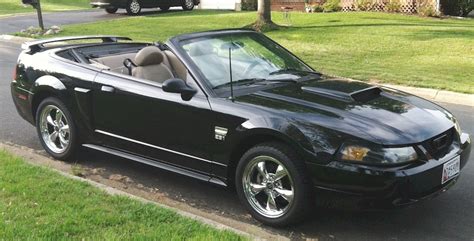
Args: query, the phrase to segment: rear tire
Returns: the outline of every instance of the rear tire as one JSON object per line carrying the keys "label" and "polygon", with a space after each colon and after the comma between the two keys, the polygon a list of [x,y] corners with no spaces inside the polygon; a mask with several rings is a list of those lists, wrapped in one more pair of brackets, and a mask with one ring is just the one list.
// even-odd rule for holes
{"label": "rear tire", "polygon": [[274,226],[287,226],[302,221],[309,212],[313,199],[313,191],[310,179],[304,163],[292,149],[283,144],[273,142],[258,145],[248,150],[242,157],[237,166],[235,182],[236,189],[240,200],[249,211],[252,216],[259,221],[267,225]]}
{"label": "rear tire", "polygon": [[194,1],[195,0],[184,0],[184,2],[182,6],[183,10],[188,11],[189,11],[193,10],[194,6],[195,6]]}
{"label": "rear tire", "polygon": [[71,114],[62,101],[54,97],[49,97],[42,101],[39,106],[36,115],[36,125],[37,133],[40,139],[40,141],[46,152],[56,159],[66,160],[72,157],[79,143],[75,124]]}
{"label": "rear tire", "polygon": [[126,8],[127,14],[130,15],[136,15],[140,14],[141,10],[141,5],[139,1],[140,0],[129,0],[127,3]]}
{"label": "rear tire", "polygon": [[105,8],[105,11],[110,14],[113,14],[117,12],[118,10],[119,9],[115,7],[111,7],[109,8]]}

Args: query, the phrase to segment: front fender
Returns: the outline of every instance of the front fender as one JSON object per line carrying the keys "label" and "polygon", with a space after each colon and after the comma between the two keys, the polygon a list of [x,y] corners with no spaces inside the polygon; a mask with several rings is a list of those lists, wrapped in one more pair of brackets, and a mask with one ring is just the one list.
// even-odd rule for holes
{"label": "front fender", "polygon": [[307,162],[322,164],[330,162],[333,156],[340,144],[341,137],[335,132],[316,125],[307,124],[280,118],[258,118],[254,119],[251,119],[241,124],[237,129],[238,137],[237,142],[248,140],[254,136],[260,136],[262,135],[275,137],[276,139],[281,140],[292,147]]}
{"label": "front fender", "polygon": [[298,152],[313,152],[313,148],[310,141],[306,137],[296,126],[284,119],[278,118],[256,118],[254,119],[248,120],[237,127],[236,132],[239,133],[237,140],[239,142],[245,139],[250,138],[253,136],[262,135],[271,136],[275,138],[283,141],[288,144],[294,148],[296,148]]}

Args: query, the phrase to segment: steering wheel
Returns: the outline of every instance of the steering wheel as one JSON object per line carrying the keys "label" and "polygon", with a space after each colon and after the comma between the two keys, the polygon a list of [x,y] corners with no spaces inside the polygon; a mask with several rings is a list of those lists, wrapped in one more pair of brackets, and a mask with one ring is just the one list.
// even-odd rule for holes
{"label": "steering wheel", "polygon": [[244,72],[243,76],[247,76],[253,69],[259,65],[259,62],[255,60],[246,68],[246,70]]}
{"label": "steering wheel", "polygon": [[256,66],[261,66],[262,70],[260,70],[257,72],[255,73],[258,73],[266,71],[268,72],[269,68],[268,67],[270,66],[263,66],[262,67],[261,62],[254,60],[246,69],[244,72],[243,76],[249,76],[247,75],[253,71],[251,70],[254,70]]}

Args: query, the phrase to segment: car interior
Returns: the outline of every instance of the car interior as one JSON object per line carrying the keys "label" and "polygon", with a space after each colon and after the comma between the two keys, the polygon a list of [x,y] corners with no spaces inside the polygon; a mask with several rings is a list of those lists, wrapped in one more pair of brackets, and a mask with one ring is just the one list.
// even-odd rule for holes
{"label": "car interior", "polygon": [[160,46],[141,44],[113,44],[111,45],[102,45],[100,49],[96,46],[86,46],[69,49],[58,53],[59,56],[78,62],[87,64],[95,67],[104,70],[126,75],[130,75],[137,78],[153,81],[162,84],[165,80],[173,78],[179,78],[187,81],[188,77],[188,72],[185,66],[177,57],[174,53],[167,49],[160,48]]}

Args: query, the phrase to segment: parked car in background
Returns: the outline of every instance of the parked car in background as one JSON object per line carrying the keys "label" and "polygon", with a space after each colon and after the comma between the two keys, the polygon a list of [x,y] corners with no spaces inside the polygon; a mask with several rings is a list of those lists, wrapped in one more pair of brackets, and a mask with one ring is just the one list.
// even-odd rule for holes
{"label": "parked car in background", "polygon": [[200,3],[200,0],[91,0],[90,4],[94,7],[99,8],[104,8],[106,12],[111,14],[116,13],[119,8],[126,9],[128,15],[138,15],[143,8],[159,8],[164,11],[166,11],[171,7],[181,6],[185,10],[189,11],[193,9],[197,5]]}

